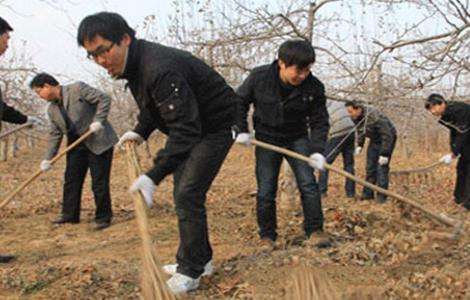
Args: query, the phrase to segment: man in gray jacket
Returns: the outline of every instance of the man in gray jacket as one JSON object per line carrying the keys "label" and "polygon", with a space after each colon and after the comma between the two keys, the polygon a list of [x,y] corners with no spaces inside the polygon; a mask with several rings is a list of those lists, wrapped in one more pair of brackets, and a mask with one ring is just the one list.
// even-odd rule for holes
{"label": "man in gray jacket", "polygon": [[[330,129],[328,139],[324,153],[327,163],[332,164],[340,153],[342,154],[344,171],[354,175],[354,157],[355,135],[354,129],[355,125],[349,115],[343,102],[337,101],[327,100],[327,108],[329,116]],[[327,196],[328,184],[328,170],[324,170],[320,171],[319,184],[319,189],[323,196]],[[346,179],[345,187],[346,195],[349,199],[355,197],[355,182],[349,179]]]}
{"label": "man in gray jacket", "polygon": [[51,160],[59,150],[63,135],[67,135],[67,144],[71,144],[87,131],[91,130],[93,134],[71,151],[67,153],[64,181],[62,215],[52,223],[58,224],[69,223],[78,223],[80,219],[80,207],[82,188],[86,173],[89,167],[92,179],[92,188],[94,195],[96,207],[95,219],[96,223],[95,229],[100,230],[110,226],[112,215],[111,201],[109,187],[110,173],[113,154],[113,147],[118,141],[117,135],[107,119],[110,108],[110,97],[104,93],[81,82],[61,86],[54,77],[46,73],[42,73],[35,76],[29,86],[43,99],[49,102],[47,113],[50,120],[49,145],[45,158],[41,163],[40,169],[46,171],[51,168]]}

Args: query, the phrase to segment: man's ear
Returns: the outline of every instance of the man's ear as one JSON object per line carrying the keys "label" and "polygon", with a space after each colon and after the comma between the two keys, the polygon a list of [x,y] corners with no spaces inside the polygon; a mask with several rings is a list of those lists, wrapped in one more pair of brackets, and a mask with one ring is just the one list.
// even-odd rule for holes
{"label": "man's ear", "polygon": [[125,33],[122,38],[119,44],[120,45],[129,46],[132,40],[130,36],[126,33]]}

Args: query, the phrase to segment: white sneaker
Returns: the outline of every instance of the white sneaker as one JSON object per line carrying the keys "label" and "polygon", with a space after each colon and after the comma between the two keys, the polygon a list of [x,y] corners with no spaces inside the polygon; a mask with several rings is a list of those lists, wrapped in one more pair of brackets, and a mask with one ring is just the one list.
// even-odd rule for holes
{"label": "white sneaker", "polygon": [[[174,275],[178,272],[177,271],[178,264],[167,264],[169,265],[165,265],[162,267],[163,271],[169,275]],[[209,276],[213,274],[214,272],[214,267],[211,259],[205,266],[204,269],[204,271],[201,276]]]}
{"label": "white sneaker", "polygon": [[179,273],[175,273],[167,282],[167,284],[170,290],[173,294],[177,294],[186,293],[192,290],[194,290],[198,288],[199,284],[199,278],[195,279],[185,275]]}

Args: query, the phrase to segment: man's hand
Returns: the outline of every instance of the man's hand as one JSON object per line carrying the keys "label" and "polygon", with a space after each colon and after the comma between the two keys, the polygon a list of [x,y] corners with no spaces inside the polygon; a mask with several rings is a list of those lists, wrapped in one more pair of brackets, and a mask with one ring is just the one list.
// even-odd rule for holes
{"label": "man's hand", "polygon": [[325,169],[325,165],[326,161],[325,157],[321,154],[319,153],[315,153],[311,155],[310,155],[309,159],[310,157],[309,165],[313,168],[321,171]]}
{"label": "man's hand", "polygon": [[90,131],[94,133],[95,133],[103,129],[104,128],[101,122],[97,121],[96,121],[92,123],[91,123],[89,127]]}
{"label": "man's hand", "polygon": [[381,165],[382,166],[388,164],[389,160],[389,158],[384,156],[379,156],[378,162],[380,166]]}
{"label": "man's hand", "polygon": [[359,155],[362,151],[362,147],[359,147],[359,146],[355,148],[354,155]]}
{"label": "man's hand", "polygon": [[51,170],[52,165],[50,160],[43,160],[40,164],[40,170],[43,172],[45,172],[49,170],[50,168]]}
{"label": "man's hand", "polygon": [[251,134],[247,133],[239,133],[236,138],[235,143],[241,144],[246,146],[250,146],[251,145],[251,141],[253,137]]}
{"label": "man's hand", "polygon": [[454,156],[453,154],[447,154],[443,156],[438,160],[441,162],[445,164],[451,164],[452,160],[453,160]]}
{"label": "man's hand", "polygon": [[131,131],[128,131],[122,135],[119,140],[117,146],[122,148],[125,142],[129,141],[133,141],[137,143],[137,144],[141,144],[144,140],[140,135],[135,132]]}
{"label": "man's hand", "polygon": [[156,187],[152,179],[150,178],[146,175],[141,175],[133,182],[129,190],[129,191],[133,193],[136,192],[141,192],[148,207],[151,208],[153,205],[153,194],[155,190]]}
{"label": "man's hand", "polygon": [[34,126],[38,126],[42,125],[43,122],[42,121],[40,118],[33,116],[28,116],[27,119],[27,123],[29,123]]}

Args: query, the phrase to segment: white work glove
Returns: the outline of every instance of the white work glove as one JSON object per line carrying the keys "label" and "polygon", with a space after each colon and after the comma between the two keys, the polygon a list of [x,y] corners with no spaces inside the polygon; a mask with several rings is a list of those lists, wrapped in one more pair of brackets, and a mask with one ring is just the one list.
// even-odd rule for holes
{"label": "white work glove", "polygon": [[389,158],[384,156],[379,156],[378,162],[381,166],[385,165],[389,162]]}
{"label": "white work glove", "polygon": [[131,131],[127,131],[121,136],[118,142],[117,146],[122,148],[125,142],[130,141],[134,141],[138,143],[139,144],[143,143],[144,139],[138,134],[135,132]]}
{"label": "white work glove", "polygon": [[42,125],[42,120],[37,117],[33,116],[28,116],[27,119],[27,123],[29,123],[33,125],[34,126],[38,126]]}
{"label": "white work glove", "polygon": [[451,164],[451,163],[453,159],[453,155],[451,154],[447,154],[445,155],[439,159],[439,161],[445,164]]}
{"label": "white work glove", "polygon": [[236,138],[235,143],[242,144],[246,146],[250,146],[251,145],[252,135],[248,133],[239,133]]}
{"label": "white work glove", "polygon": [[90,123],[89,130],[94,133],[95,133],[103,129],[104,128],[101,122],[97,121]]}
{"label": "white work glove", "polygon": [[354,155],[359,155],[362,151],[362,147],[359,146],[355,148]]}
{"label": "white work glove", "polygon": [[43,172],[45,172],[49,170],[50,168],[51,170],[52,165],[50,160],[43,160],[40,164],[40,170]]}
{"label": "white work glove", "polygon": [[151,208],[153,205],[153,194],[155,190],[156,187],[152,179],[146,175],[141,175],[133,182],[129,190],[132,193],[140,191],[148,207]]}
{"label": "white work glove", "polygon": [[326,161],[325,157],[321,154],[319,153],[315,153],[311,155],[310,155],[309,159],[310,157],[309,165],[313,168],[321,171],[325,169],[325,165]]}

